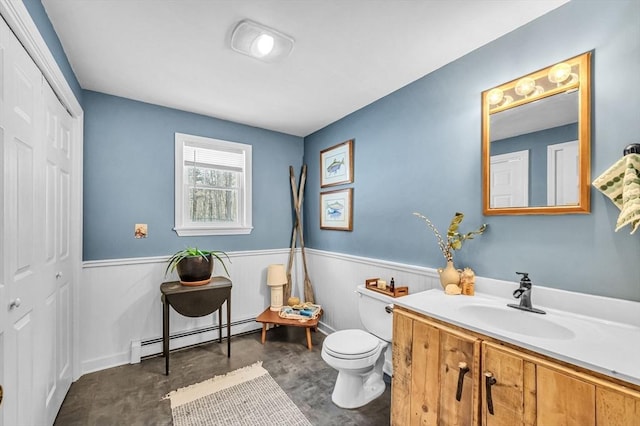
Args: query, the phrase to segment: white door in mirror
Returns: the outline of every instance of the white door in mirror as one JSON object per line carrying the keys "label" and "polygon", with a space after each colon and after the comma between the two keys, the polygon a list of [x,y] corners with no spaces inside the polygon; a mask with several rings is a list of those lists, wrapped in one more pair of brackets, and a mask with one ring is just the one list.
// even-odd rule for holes
{"label": "white door in mirror", "polygon": [[579,171],[578,140],[568,142],[555,144],[547,146],[547,205],[551,206],[572,205],[577,205],[579,200]]}
{"label": "white door in mirror", "polygon": [[529,203],[528,197],[529,155],[528,150],[521,151],[491,156],[490,175],[490,208],[515,207],[527,207]]}

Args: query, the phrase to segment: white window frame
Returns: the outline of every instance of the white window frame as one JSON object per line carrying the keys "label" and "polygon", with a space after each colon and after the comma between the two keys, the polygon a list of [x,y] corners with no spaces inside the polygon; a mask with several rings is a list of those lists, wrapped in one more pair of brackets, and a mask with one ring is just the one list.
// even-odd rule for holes
{"label": "white window frame", "polygon": [[[252,228],[252,146],[245,144],[179,133],[175,133],[175,224],[174,231],[180,236],[232,235],[245,235],[251,233]],[[188,216],[185,212],[184,206],[186,198],[184,176],[184,160],[183,155],[185,142],[222,151],[243,151],[245,160],[242,183],[238,201],[239,207],[238,222],[231,225],[198,223],[197,225],[188,222]]]}

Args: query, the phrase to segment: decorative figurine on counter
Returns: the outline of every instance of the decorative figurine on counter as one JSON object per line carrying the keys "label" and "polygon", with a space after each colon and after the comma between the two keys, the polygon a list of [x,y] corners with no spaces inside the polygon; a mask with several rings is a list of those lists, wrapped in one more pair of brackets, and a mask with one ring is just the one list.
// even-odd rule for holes
{"label": "decorative figurine on counter", "polygon": [[461,274],[460,286],[461,285],[462,294],[470,296],[474,295],[475,273],[471,268],[465,267]]}
{"label": "decorative figurine on counter", "polygon": [[445,289],[445,294],[450,295],[457,295],[461,294],[461,290],[459,286],[455,284],[448,284]]}

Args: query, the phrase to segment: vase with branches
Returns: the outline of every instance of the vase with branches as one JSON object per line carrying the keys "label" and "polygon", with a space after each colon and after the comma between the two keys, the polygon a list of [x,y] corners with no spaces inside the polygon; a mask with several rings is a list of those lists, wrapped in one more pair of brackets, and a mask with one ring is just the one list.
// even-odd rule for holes
{"label": "vase with branches", "polygon": [[438,271],[443,288],[450,284],[454,284],[458,285],[460,281],[460,271],[456,269],[453,263],[453,252],[462,248],[463,243],[467,240],[473,239],[475,235],[480,235],[487,229],[487,224],[482,224],[477,230],[464,233],[459,233],[459,227],[464,217],[464,213],[456,212],[454,215],[447,230],[446,238],[445,239],[432,222],[425,216],[419,213],[415,212],[413,214],[424,221],[433,232],[436,237],[439,247],[447,263],[446,268],[439,268]]}

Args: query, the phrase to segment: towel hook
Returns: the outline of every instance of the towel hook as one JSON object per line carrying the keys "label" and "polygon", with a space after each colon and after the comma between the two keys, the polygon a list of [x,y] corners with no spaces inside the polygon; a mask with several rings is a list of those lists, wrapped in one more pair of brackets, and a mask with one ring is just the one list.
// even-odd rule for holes
{"label": "towel hook", "polygon": [[629,154],[640,154],[640,143],[633,143],[635,144],[630,144],[625,147],[623,151],[623,156],[625,156]]}

